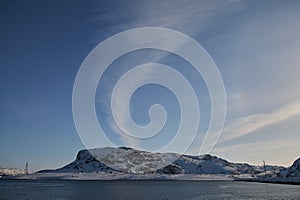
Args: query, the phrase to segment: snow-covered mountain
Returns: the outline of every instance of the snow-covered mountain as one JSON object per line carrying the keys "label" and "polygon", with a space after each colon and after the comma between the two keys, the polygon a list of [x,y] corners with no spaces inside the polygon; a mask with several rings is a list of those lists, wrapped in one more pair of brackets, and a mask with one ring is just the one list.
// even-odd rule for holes
{"label": "snow-covered mountain", "polygon": [[299,158],[291,165],[293,166],[291,166],[286,169],[281,171],[278,175],[279,177],[290,178],[300,178],[300,158]]}
{"label": "snow-covered mountain", "polygon": [[162,153],[152,153],[144,151],[140,151],[132,148],[124,147],[116,148],[107,147],[103,148],[98,148],[87,150],[83,150],[79,151],[76,157],[75,161],[63,167],[56,170],[44,170],[40,172],[55,172],[68,173],[70,172],[75,173],[106,172],[110,173],[117,172],[131,173],[138,174],[153,173],[156,169],[160,169],[164,166],[168,165],[170,160],[174,159],[177,154],[169,153],[164,154]]}
{"label": "snow-covered mountain", "polygon": [[14,176],[23,175],[25,174],[23,170],[15,168],[1,168],[0,166],[0,177],[3,176]]}
{"label": "snow-covered mountain", "polygon": [[[62,173],[90,173],[94,172],[113,173],[152,174],[221,174],[240,175],[247,174],[252,176],[256,176],[267,173],[262,166],[254,166],[244,163],[233,163],[209,154],[197,156],[184,155],[180,156],[178,154],[170,153],[152,153],[138,150],[126,147],[113,148],[109,147],[99,148],[88,150],[82,150],[78,152],[75,161],[61,168],[54,170],[44,170],[39,173],[47,173],[51,172]],[[267,166],[268,173],[270,177],[274,176],[281,171],[285,169],[284,167],[272,166]],[[174,157],[178,159],[170,165],[170,160],[174,160]]]}

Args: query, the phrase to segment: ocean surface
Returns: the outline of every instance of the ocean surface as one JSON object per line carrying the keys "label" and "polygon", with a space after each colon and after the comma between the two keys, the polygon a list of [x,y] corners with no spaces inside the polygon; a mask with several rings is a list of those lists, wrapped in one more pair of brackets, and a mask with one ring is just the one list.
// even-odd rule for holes
{"label": "ocean surface", "polygon": [[23,200],[63,200],[68,199],[72,200],[107,199],[139,199],[143,200],[168,199],[178,199],[182,200],[193,199],[265,199],[300,199],[300,185],[288,185],[274,184],[256,183],[244,182],[222,181],[95,181],[51,180],[0,180],[0,199],[10,200],[14,199]]}

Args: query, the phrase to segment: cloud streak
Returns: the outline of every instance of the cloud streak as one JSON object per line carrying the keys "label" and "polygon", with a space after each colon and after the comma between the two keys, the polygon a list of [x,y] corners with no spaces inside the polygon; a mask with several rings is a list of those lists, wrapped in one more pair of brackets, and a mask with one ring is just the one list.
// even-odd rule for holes
{"label": "cloud streak", "polygon": [[285,105],[277,109],[270,113],[267,113],[250,115],[246,117],[238,119],[231,123],[226,126],[223,130],[222,136],[221,137],[219,141],[219,143],[235,139],[239,137],[243,136],[260,129],[280,122],[290,118],[299,114],[300,114],[300,100],[293,102]]}
{"label": "cloud streak", "polygon": [[254,142],[241,143],[228,146],[216,146],[212,152],[214,154],[232,161],[239,162],[246,162],[251,163],[257,165],[262,165],[264,160],[266,160],[267,164],[277,165],[281,165],[290,166],[296,158],[300,157],[299,156],[298,152],[294,150],[299,148],[300,141],[296,139],[280,139],[274,138],[268,141],[262,140]]}
{"label": "cloud streak", "polygon": [[103,3],[95,2],[95,9],[92,13],[91,20],[100,23],[98,24],[105,23],[105,29],[98,29],[95,33],[93,40],[99,42],[99,35],[103,35],[108,38],[107,32],[112,32],[115,34],[119,32],[134,28],[143,27],[161,27],[168,28],[183,32],[191,36],[198,35],[202,32],[210,29],[212,24],[216,24],[216,17],[234,13],[245,8],[247,3],[244,1],[237,0],[219,1],[200,1],[173,1],[163,0],[161,1],[136,1],[116,2],[110,1],[104,10]]}
{"label": "cloud streak", "polygon": [[[134,20],[129,20],[125,23],[117,23],[116,29],[127,29],[148,26],[153,26],[170,28],[182,31],[192,36],[196,34],[200,34],[203,30],[209,29],[209,22],[217,16],[224,14],[230,13],[243,8],[243,3],[240,1],[206,1],[194,2],[196,1],[185,2],[177,1],[179,2],[161,1],[155,3],[147,1],[142,1],[132,7],[136,8],[131,12],[123,12],[127,9],[122,6],[115,9],[108,13],[101,13],[101,9],[98,16],[95,17],[96,20],[104,21],[112,21],[116,20],[114,12],[118,13],[119,18],[123,17],[132,19]],[[137,145],[130,137],[126,136],[122,130],[116,126],[112,116],[108,115],[107,120],[112,130],[118,134],[119,134],[122,140],[126,144],[132,144]],[[161,55],[156,55],[152,58],[146,59],[148,63],[155,63],[164,58],[166,54],[164,53]],[[146,81],[150,74],[155,74],[159,75],[160,71],[152,71],[150,72],[146,70],[142,76]],[[111,94],[107,93],[104,102],[106,110],[110,108],[110,101],[106,100],[111,98]],[[126,106],[122,98],[120,98],[118,106],[122,107]],[[107,84],[107,91],[112,91],[114,85]],[[126,5],[125,7],[130,10],[132,5]],[[125,114],[120,112],[118,115],[125,116]],[[125,123],[127,119],[120,117]],[[134,40],[137,38],[128,38]],[[119,11],[120,7],[123,11]],[[164,40],[168,40],[167,36]],[[100,103],[104,103],[100,99]],[[196,23],[200,26],[195,26]],[[176,47],[180,49],[180,46]]]}

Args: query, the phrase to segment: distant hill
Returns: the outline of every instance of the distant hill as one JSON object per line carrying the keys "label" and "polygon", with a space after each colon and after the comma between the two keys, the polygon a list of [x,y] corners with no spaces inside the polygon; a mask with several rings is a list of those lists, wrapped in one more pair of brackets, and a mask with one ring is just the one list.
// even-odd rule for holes
{"label": "distant hill", "polygon": [[0,176],[14,176],[23,175],[25,174],[23,170],[15,168],[1,168],[0,166]]}

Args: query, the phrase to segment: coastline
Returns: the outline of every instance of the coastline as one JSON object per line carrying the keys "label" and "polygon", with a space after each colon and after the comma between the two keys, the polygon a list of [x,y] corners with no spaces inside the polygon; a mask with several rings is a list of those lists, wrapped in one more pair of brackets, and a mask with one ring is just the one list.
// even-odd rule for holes
{"label": "coastline", "polygon": [[234,177],[230,175],[218,174],[203,174],[199,175],[191,174],[164,175],[154,174],[139,175],[135,174],[107,174],[87,173],[37,173],[33,174],[17,176],[10,176],[2,177],[2,179],[21,180],[104,180],[160,180],[168,180],[197,181],[233,181]]}
{"label": "coastline", "polygon": [[283,178],[275,177],[273,178],[235,178],[234,181],[252,182],[268,183],[275,184],[283,184],[296,185],[300,185],[300,178]]}
{"label": "coastline", "polygon": [[94,173],[33,173],[33,174],[14,176],[2,176],[0,179],[5,180],[69,180],[88,181],[92,180],[107,181],[117,181],[121,180],[128,181],[186,181],[230,181],[253,182],[266,183],[275,184],[279,184],[300,185],[300,178],[263,178],[245,177],[241,177],[232,175],[220,174],[178,174],[174,175],[148,174],[116,174]]}

